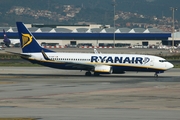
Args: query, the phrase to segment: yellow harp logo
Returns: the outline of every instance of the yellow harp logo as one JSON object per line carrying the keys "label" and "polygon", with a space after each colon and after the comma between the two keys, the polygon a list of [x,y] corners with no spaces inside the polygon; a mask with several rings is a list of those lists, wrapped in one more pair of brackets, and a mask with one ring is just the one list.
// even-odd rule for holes
{"label": "yellow harp logo", "polygon": [[22,48],[23,48],[28,45],[32,42],[32,36],[29,35],[31,34],[22,34]]}

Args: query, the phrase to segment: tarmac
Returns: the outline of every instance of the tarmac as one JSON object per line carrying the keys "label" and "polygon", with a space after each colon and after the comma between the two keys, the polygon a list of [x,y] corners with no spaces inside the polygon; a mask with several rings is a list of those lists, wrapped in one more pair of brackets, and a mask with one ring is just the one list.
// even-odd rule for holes
{"label": "tarmac", "polygon": [[44,120],[134,120],[138,119],[147,120],[180,120],[180,74],[179,76],[180,69],[174,68],[162,74],[160,74],[158,79],[154,78],[154,73],[145,73],[127,72],[126,74],[116,75],[103,75],[98,77],[92,76],[90,77],[84,76],[85,72],[83,71],[70,71],[55,69],[44,67],[0,67],[0,118],[32,118]]}

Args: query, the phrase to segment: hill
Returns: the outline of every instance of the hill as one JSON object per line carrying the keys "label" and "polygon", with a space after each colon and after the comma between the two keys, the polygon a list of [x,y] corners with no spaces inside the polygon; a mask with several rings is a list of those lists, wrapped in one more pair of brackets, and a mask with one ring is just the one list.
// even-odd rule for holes
{"label": "hill", "polygon": [[[25,2],[21,0],[16,0],[16,2],[12,2],[12,0],[8,0],[4,1],[0,1],[0,26],[14,26],[16,21],[22,21],[26,23],[34,23],[57,24],[71,24],[69,25],[83,23],[85,24],[89,22],[91,23],[108,24],[113,25],[113,0],[78,0],[74,1],[70,0],[27,0]],[[132,23],[133,22],[143,22],[151,24],[158,22],[153,20],[155,15],[156,18],[170,17],[172,16],[172,12],[169,7],[180,7],[180,0],[173,0],[173,2],[170,0],[116,0],[116,16],[117,14],[116,23],[122,26],[128,22]],[[177,11],[175,14],[176,19],[180,20],[180,16]]]}

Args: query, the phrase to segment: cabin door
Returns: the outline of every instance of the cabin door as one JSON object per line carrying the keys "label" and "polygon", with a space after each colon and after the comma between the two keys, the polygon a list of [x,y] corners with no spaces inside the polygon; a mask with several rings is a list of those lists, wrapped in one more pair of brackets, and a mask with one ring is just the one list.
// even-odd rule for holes
{"label": "cabin door", "polygon": [[150,66],[154,66],[154,59],[152,57],[150,60]]}

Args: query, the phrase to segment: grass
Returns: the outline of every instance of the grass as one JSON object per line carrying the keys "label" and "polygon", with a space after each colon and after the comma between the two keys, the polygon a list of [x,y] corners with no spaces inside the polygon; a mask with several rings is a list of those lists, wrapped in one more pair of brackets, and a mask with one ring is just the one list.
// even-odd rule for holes
{"label": "grass", "polygon": [[180,68],[180,64],[174,64],[174,68]]}
{"label": "grass", "polygon": [[40,67],[41,65],[29,63],[9,63],[5,62],[7,63],[0,63],[0,66],[3,66],[12,67],[10,66],[15,67]]}

